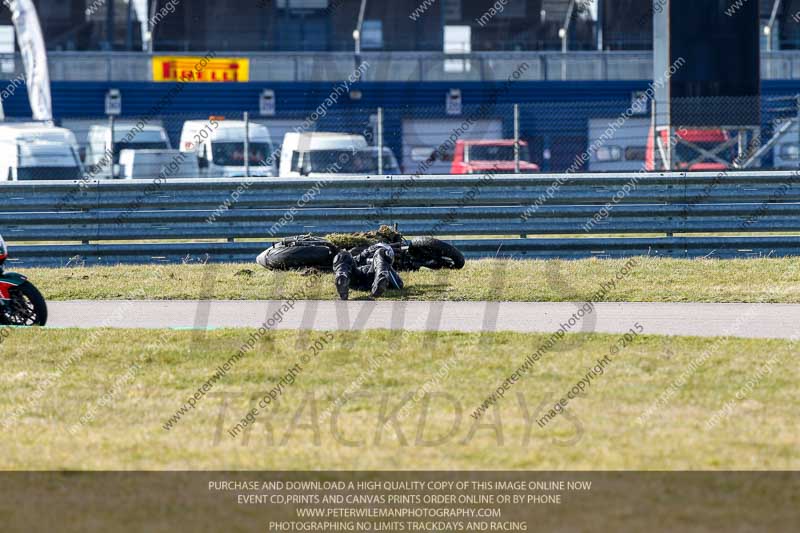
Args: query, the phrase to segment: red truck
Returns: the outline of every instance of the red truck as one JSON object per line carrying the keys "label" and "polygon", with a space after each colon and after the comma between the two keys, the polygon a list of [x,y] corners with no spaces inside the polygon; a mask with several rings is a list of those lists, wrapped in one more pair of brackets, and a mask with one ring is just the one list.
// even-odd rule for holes
{"label": "red truck", "polygon": [[[451,174],[478,174],[490,171],[502,173],[515,173],[514,140],[486,140],[482,141],[460,140],[456,142],[451,170]],[[520,160],[519,165],[520,173],[532,173],[539,172],[540,167],[530,161],[529,147],[526,142],[520,140],[519,153]]]}
{"label": "red truck", "polygon": [[[678,139],[674,139],[673,154],[673,170],[714,171],[730,168],[730,163],[723,163],[719,160],[709,156],[689,145],[688,143],[715,155],[722,161],[733,162],[733,152],[732,148],[719,149],[731,140],[730,135],[722,129],[691,129],[681,128],[675,132]],[[655,142],[654,130],[651,129],[648,137],[645,160],[645,169],[649,171],[665,170],[663,161],[658,147]],[[669,145],[667,131],[663,130],[659,132],[661,139],[661,145],[666,149]]]}

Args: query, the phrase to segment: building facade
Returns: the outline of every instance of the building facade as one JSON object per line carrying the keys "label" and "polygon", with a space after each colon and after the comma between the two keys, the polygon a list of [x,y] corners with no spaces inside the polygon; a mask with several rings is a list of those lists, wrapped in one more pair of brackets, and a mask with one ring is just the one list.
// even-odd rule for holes
{"label": "building facade", "polygon": [[[146,45],[147,20],[153,21],[153,48],[157,51],[349,51],[355,48],[353,33],[357,26],[362,0],[232,0],[224,3],[207,0],[35,0],[48,48],[54,50],[142,50]],[[465,42],[464,51],[523,50],[561,50],[560,30],[569,19],[568,41],[570,50],[596,49],[596,9],[591,8],[594,0],[576,3],[574,9],[568,10],[570,0],[372,0],[366,0],[361,36],[362,50],[405,51],[442,51],[448,39],[448,28],[453,27]],[[0,24],[10,24],[9,10],[1,10]]]}

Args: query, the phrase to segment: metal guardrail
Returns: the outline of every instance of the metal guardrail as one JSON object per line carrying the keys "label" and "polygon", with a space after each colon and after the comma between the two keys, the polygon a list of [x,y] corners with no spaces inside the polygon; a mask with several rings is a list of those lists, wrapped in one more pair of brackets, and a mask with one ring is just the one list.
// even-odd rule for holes
{"label": "metal guardrail", "polygon": [[[363,78],[367,81],[403,82],[470,81],[505,81],[524,61],[530,65],[520,79],[534,81],[593,80],[648,80],[653,78],[652,51],[606,51],[602,52],[576,51],[565,53],[551,51],[505,52],[475,52],[463,55],[438,52],[363,52],[362,57],[372,65]],[[221,56],[250,58],[250,80],[256,82],[292,82],[339,81],[347,78],[354,69],[354,57],[352,52],[231,52],[220,52]],[[85,52],[51,51],[48,55],[51,79],[55,81],[148,81],[152,78],[151,55],[140,52]],[[800,51],[787,50],[761,53],[762,79],[800,79]],[[0,63],[12,66],[2,72],[8,80],[25,72],[19,54],[0,54]],[[182,55],[170,52],[163,55]],[[194,52],[195,57],[205,52]]]}
{"label": "metal guardrail", "polygon": [[[0,232],[12,246],[12,258],[25,265],[98,264],[195,261],[251,261],[259,252],[281,237],[302,233],[322,234],[368,230],[380,224],[397,224],[404,235],[439,235],[453,239],[471,257],[547,258],[616,257],[643,254],[674,257],[800,255],[800,236],[756,235],[767,232],[800,232],[800,172],[763,172],[623,174],[595,174],[475,177],[457,176],[424,177],[346,178],[325,181],[276,179],[231,180],[227,179],[175,180],[171,181],[13,182],[0,184]],[[731,236],[678,236],[674,234],[724,233]],[[587,227],[587,223],[600,213],[606,214]],[[526,238],[533,235],[558,236],[554,238]],[[631,237],[608,236],[628,233]]]}

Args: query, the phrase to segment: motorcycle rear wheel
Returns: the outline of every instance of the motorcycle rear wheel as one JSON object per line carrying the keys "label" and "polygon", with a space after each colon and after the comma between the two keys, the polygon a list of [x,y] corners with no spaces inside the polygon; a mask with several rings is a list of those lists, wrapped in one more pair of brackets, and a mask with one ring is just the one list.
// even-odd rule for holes
{"label": "motorcycle rear wheel", "polygon": [[412,239],[409,252],[419,259],[424,262],[424,266],[435,270],[442,269],[450,269],[459,270],[465,267],[465,257],[456,247],[447,242],[430,237]]}
{"label": "motorcycle rear wheel", "polygon": [[19,326],[43,326],[47,324],[48,314],[47,306],[44,298],[37,288],[29,282],[25,282],[18,286],[10,289],[9,292],[11,299],[4,308],[0,309],[0,320],[4,325]]}

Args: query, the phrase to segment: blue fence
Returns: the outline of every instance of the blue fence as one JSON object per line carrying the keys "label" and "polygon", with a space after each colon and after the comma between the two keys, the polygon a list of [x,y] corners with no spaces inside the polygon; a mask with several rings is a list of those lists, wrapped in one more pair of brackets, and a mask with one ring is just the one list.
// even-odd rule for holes
{"label": "blue fence", "polygon": [[[646,89],[648,81],[604,81],[548,82],[519,81],[507,86],[500,82],[366,82],[355,85],[358,97],[343,95],[314,126],[317,131],[340,131],[359,134],[373,122],[378,108],[384,108],[384,132],[386,144],[405,165],[405,173],[416,172],[403,155],[420,147],[435,147],[447,138],[449,131],[444,125],[441,139],[433,139],[431,133],[409,134],[409,123],[415,121],[459,122],[472,115],[474,109],[482,109],[481,118],[502,123],[502,138],[511,138],[513,131],[513,104],[520,104],[520,135],[530,146],[532,161],[545,171],[564,172],[570,167],[576,155],[582,154],[593,141],[592,120],[613,121],[631,106],[634,95]],[[53,82],[54,111],[58,124],[75,129],[80,144],[87,144],[86,131],[91,123],[104,123],[104,98],[111,87],[122,91],[122,120],[139,120],[144,117],[164,125],[173,145],[177,147],[184,120],[206,119],[211,115],[240,119],[245,111],[253,118],[268,123],[303,123],[332,94],[333,82],[288,82],[231,84],[224,87],[212,84],[186,84],[175,98],[167,98],[174,84],[124,82]],[[759,118],[753,118],[752,125],[760,125],[762,139],[769,139],[779,121],[798,117],[800,110],[794,96],[800,93],[800,81],[766,81],[764,86]],[[31,116],[25,86],[20,86],[3,104],[9,120]],[[259,96],[264,89],[275,90],[275,115],[259,117]],[[461,90],[461,112],[449,115],[445,105],[451,89]],[[638,139],[629,139],[631,145],[644,147],[647,135],[636,133]],[[762,168],[772,168],[773,158],[770,151],[761,160]],[[280,128],[273,128],[274,142],[279,146],[283,139]],[[650,109],[645,109],[636,117],[643,119],[649,117]],[[633,135],[623,128],[615,138]],[[589,171],[600,170],[589,165],[581,169]]]}

